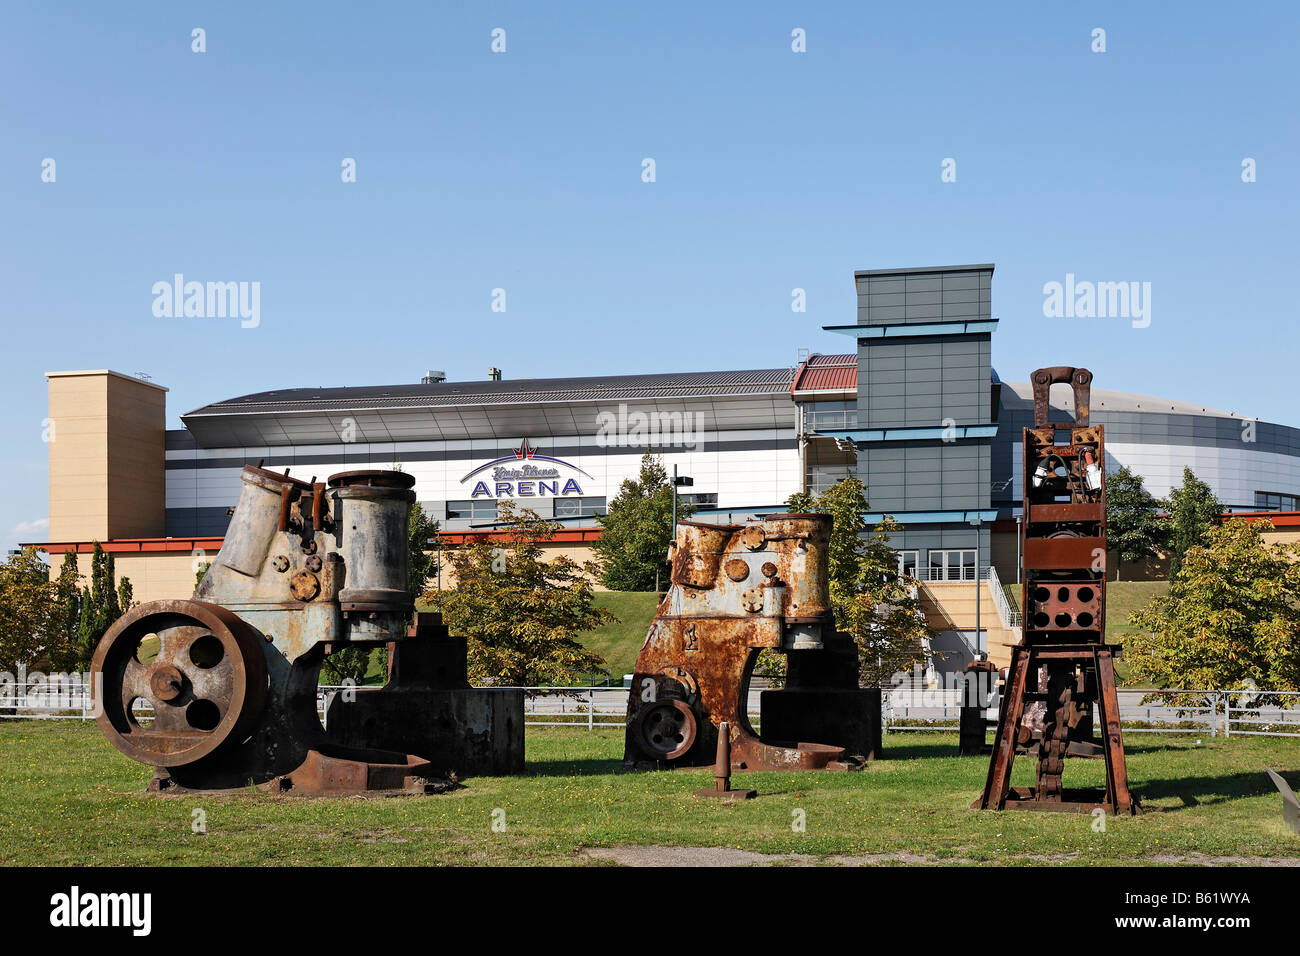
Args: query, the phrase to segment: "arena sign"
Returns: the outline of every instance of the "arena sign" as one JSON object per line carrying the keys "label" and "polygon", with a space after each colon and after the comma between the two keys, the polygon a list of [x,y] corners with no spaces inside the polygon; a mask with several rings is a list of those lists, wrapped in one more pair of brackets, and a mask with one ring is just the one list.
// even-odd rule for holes
{"label": "arena sign", "polygon": [[509,498],[582,495],[583,491],[576,479],[562,473],[561,468],[571,470],[586,478],[592,478],[584,470],[564,460],[540,454],[525,438],[513,451],[513,455],[494,459],[474,468],[461,479],[462,484],[490,469],[492,473],[492,481],[481,478],[475,482],[471,497]]}

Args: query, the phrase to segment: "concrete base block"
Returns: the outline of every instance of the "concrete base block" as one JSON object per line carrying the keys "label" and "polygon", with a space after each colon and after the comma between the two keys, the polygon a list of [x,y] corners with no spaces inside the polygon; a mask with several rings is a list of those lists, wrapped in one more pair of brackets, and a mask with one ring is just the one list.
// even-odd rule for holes
{"label": "concrete base block", "polygon": [[862,756],[869,760],[882,756],[881,695],[880,688],[861,689],[786,689],[765,691],[760,694],[761,736],[764,741],[788,741],[826,744],[845,748],[848,755]]}
{"label": "concrete base block", "polygon": [[330,738],[348,747],[380,749],[415,755],[431,763],[439,772],[454,773],[461,777],[510,775],[524,771],[524,691],[516,689],[488,688],[440,690],[406,688],[393,690],[358,691],[353,701],[344,701],[341,694],[335,696],[327,709],[326,724]]}

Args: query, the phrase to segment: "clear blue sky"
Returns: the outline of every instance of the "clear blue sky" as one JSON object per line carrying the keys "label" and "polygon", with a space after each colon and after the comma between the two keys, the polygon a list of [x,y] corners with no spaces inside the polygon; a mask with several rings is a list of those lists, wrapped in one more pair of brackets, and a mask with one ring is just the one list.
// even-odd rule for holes
{"label": "clear blue sky", "polygon": [[[994,366],[1009,381],[1045,364],[1089,365],[1099,386],[1174,397],[1300,426],[1292,394],[1300,185],[1296,3],[1183,3],[1142,11],[1127,3],[914,4],[474,2],[470,4],[6,3],[0,17],[0,278],[3,282],[2,429],[8,480],[0,510],[3,547],[44,536],[47,475],[45,370],[87,368],[144,371],[169,388],[169,419],[214,400],[274,387],[416,382],[427,367],[472,380],[498,365],[508,378],[790,365],[798,348],[846,352],[852,343],[819,327],[855,321],[854,268],[993,262]],[[261,282],[261,326],[243,330],[236,319],[154,318],[152,284],[179,272],[194,280]],[[1126,319],[1045,319],[1042,286],[1069,273],[1088,280],[1151,282],[1151,327],[1135,330]],[[791,313],[792,288],[807,289],[807,313]],[[357,183],[340,182],[343,158],[356,158]],[[1242,158],[1257,160],[1258,182],[1241,182]],[[207,53],[191,53],[192,28],[206,29]],[[507,313],[489,310],[495,287],[507,289]],[[507,53],[490,52],[494,27],[506,29]],[[957,182],[939,181],[944,158],[957,160]],[[791,52],[792,29],[806,30],[807,53]],[[656,160],[657,182],[641,182],[642,158]],[[1091,52],[1093,28],[1106,29],[1106,53]],[[57,182],[40,181],[44,158],[56,160]]]}

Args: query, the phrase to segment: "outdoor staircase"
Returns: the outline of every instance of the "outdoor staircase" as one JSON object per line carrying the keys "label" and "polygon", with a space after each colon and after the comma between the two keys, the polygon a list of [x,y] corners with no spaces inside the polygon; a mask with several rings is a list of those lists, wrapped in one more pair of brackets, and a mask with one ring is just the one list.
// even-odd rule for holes
{"label": "outdoor staircase", "polygon": [[[929,628],[933,631],[956,631],[973,632],[976,627],[976,594],[974,581],[935,581],[919,581],[919,600]],[[983,633],[990,661],[1001,670],[1010,664],[1011,648],[1021,640],[1021,628],[1012,625],[1004,597],[1000,592],[1001,585],[996,578],[980,581],[980,628]]]}

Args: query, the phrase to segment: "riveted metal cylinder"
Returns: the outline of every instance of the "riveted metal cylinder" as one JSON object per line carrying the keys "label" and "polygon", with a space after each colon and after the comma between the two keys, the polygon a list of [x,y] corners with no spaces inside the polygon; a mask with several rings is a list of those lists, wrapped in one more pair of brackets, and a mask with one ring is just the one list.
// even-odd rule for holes
{"label": "riveted metal cylinder", "polygon": [[333,475],[328,480],[334,516],[334,532],[338,549],[344,560],[344,586],[339,593],[341,610],[404,614],[413,606],[408,590],[408,540],[410,507],[415,500],[413,476],[399,471],[355,471]]}
{"label": "riveted metal cylinder", "polygon": [[788,583],[789,589],[786,604],[786,616],[797,621],[821,618],[830,613],[829,570],[829,544],[833,518],[828,514],[779,514],[770,516],[763,522],[768,538],[788,555],[789,565]]}
{"label": "riveted metal cylinder", "polygon": [[713,588],[728,540],[737,529],[735,525],[719,525],[682,521],[677,524],[672,574],[672,581],[677,584],[700,588]]}
{"label": "riveted metal cylinder", "polygon": [[244,575],[255,576],[259,574],[273,537],[288,514],[289,507],[304,491],[310,492],[311,485],[306,482],[255,466],[245,466],[241,472],[242,485],[240,498],[216,561]]}

